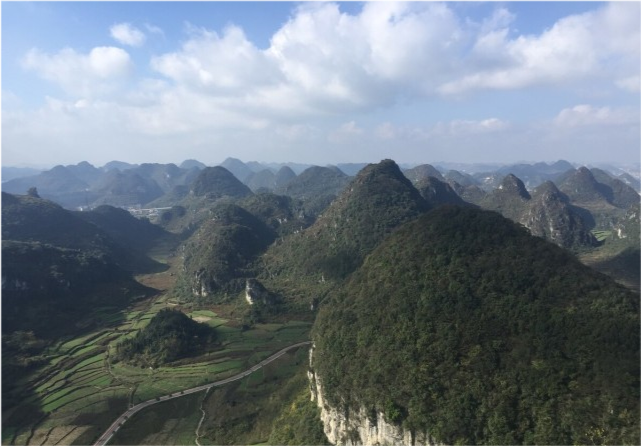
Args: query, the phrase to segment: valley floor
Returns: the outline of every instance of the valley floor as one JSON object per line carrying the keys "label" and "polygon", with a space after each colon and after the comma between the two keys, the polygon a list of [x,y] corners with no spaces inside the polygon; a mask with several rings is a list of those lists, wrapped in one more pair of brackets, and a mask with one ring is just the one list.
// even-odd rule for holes
{"label": "valley floor", "polygon": [[[2,444],[92,444],[130,406],[154,398],[230,377],[255,365],[282,348],[308,339],[310,323],[303,321],[288,321],[276,324],[259,324],[244,330],[233,305],[212,306],[203,308],[173,300],[167,292],[174,284],[180,265],[179,259],[166,256],[163,260],[169,267],[165,272],[136,277],[140,282],[159,291],[155,296],[134,302],[124,312],[109,306],[97,308],[87,318],[100,323],[101,328],[61,340],[49,347],[44,354],[45,364],[15,383],[12,392],[21,403],[3,411]],[[166,307],[178,308],[196,320],[217,328],[222,344],[197,357],[185,359],[153,369],[137,367],[112,360],[116,344],[144,327],[157,312]],[[123,429],[111,444],[141,444],[138,437],[147,431],[151,436],[145,440],[157,444],[194,444],[196,424],[200,418],[199,402],[203,397],[202,393],[161,404],[148,415],[145,410],[138,415],[143,423],[136,423],[135,433]],[[242,379],[250,385],[279,376],[278,366],[276,364]],[[305,361],[293,354],[283,360],[287,369],[294,367],[292,360],[295,356],[297,365]],[[175,415],[184,412],[186,419],[176,420]],[[159,425],[165,426],[168,421],[173,427],[158,429]],[[165,419],[163,413],[172,414]],[[163,437],[165,431],[173,433]]]}

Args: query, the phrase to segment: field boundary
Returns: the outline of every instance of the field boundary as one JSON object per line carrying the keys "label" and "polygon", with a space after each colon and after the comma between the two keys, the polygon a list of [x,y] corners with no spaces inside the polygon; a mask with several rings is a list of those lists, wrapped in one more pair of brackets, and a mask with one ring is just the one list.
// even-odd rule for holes
{"label": "field boundary", "polygon": [[167,395],[148,400],[131,407],[115,420],[112,424],[99,438],[94,444],[94,446],[105,446],[112,438],[122,425],[136,413],[145,408],[158,403],[167,401],[176,398],[206,390],[208,391],[211,387],[220,386],[243,378],[258,370],[273,361],[277,359],[292,349],[306,345],[312,344],[312,341],[303,341],[284,348],[248,369],[233,376],[222,380],[175,392]]}

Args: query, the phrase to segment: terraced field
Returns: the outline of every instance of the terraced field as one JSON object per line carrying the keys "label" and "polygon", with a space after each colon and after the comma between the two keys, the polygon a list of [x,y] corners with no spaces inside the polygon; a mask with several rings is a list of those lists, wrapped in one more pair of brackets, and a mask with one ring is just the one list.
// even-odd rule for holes
{"label": "terraced field", "polygon": [[[29,407],[33,414],[24,418],[23,424],[3,427],[2,444],[92,444],[105,429],[130,405],[157,397],[231,376],[253,365],[282,348],[295,342],[308,339],[310,322],[294,322],[259,325],[249,330],[242,330],[240,322],[220,317],[215,308],[192,308],[171,304],[166,294],[162,294],[137,302],[124,312],[109,307],[97,308],[94,317],[103,321],[102,329],[73,338],[64,339],[49,348],[46,354],[47,363],[15,384],[29,390],[30,395],[16,411]],[[136,367],[112,360],[117,343],[142,329],[159,310],[169,307],[180,309],[193,318],[217,328],[221,343],[199,357],[189,358],[155,369]]]}

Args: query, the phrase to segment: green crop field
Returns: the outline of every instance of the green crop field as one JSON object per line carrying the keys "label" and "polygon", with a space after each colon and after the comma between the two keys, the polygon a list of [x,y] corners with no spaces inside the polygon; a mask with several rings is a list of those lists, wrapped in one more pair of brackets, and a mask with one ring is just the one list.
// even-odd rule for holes
{"label": "green crop field", "polygon": [[612,231],[608,230],[593,230],[592,233],[599,242],[601,242],[607,239],[612,236]]}
{"label": "green crop field", "polygon": [[[197,357],[188,358],[152,369],[112,361],[116,345],[125,338],[132,337],[151,320],[156,313],[168,306],[166,294],[134,303],[129,311],[120,313],[109,307],[99,308],[86,318],[101,321],[108,327],[61,340],[47,349],[43,357],[46,362],[13,384],[15,395],[21,395],[19,404],[3,413],[2,444],[90,444],[126,409],[129,402],[137,403],[232,376],[259,362],[279,350],[293,343],[308,339],[311,323],[296,321],[282,323],[257,324],[255,328],[243,330],[238,320],[207,308],[191,308],[184,311],[191,317],[216,328],[219,338],[218,343]],[[177,444],[194,443],[195,428],[202,414],[192,401],[202,401],[203,393],[174,400],[174,409],[147,409],[140,413],[141,420],[159,428],[155,434],[147,434],[147,440],[155,444]],[[240,382],[252,389],[274,374],[270,368],[252,374]],[[129,430],[123,429],[122,434],[134,441],[137,427],[132,422]],[[184,415],[171,418],[172,410]]]}

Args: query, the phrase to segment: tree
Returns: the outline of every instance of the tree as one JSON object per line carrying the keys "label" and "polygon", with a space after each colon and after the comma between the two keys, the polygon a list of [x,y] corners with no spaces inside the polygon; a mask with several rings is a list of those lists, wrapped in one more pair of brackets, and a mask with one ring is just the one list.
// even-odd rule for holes
{"label": "tree", "polygon": [[28,196],[36,198],[40,198],[36,187],[32,187],[28,189],[27,194]]}

